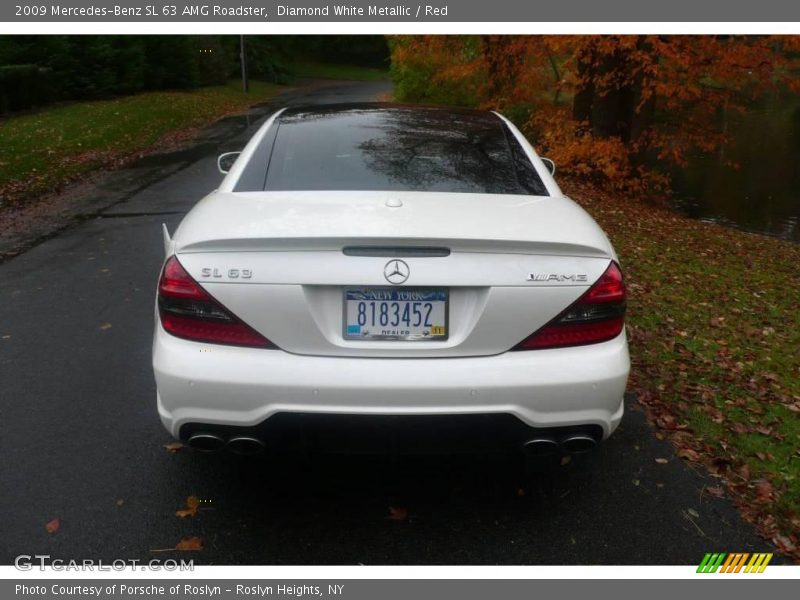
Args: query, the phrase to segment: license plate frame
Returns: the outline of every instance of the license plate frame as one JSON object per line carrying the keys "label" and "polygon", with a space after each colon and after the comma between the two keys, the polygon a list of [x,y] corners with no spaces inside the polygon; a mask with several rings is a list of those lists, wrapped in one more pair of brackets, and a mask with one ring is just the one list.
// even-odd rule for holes
{"label": "license plate frame", "polygon": [[[386,341],[409,342],[441,342],[449,339],[450,331],[449,325],[450,291],[447,287],[427,287],[423,286],[407,287],[372,286],[350,286],[342,289],[342,338],[349,341],[376,342]],[[348,318],[348,300],[359,301],[349,297],[349,293],[368,293],[370,292],[395,293],[399,294],[420,293],[428,295],[440,295],[441,299],[433,298],[434,301],[444,302],[444,334],[428,335],[421,333],[416,333],[408,335],[385,335],[381,334],[375,335],[365,335],[360,331],[356,333],[349,329]],[[403,299],[394,300],[390,299],[375,299],[379,302],[414,302],[415,300]],[[420,302],[425,302],[425,300],[416,300]]]}

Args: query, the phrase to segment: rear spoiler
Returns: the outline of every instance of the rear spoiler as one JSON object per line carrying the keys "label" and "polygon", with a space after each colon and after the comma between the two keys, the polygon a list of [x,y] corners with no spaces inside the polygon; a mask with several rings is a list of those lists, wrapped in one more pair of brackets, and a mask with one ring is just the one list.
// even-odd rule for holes
{"label": "rear spoiler", "polygon": [[[345,251],[356,247],[362,254],[368,250],[373,254],[386,250],[388,245],[393,256],[403,253],[403,248],[410,248],[405,253],[406,257],[421,249],[438,251],[437,255],[447,255],[451,252],[469,252],[499,254],[516,254],[583,257],[592,258],[610,258],[606,249],[586,245],[560,242],[542,242],[518,240],[444,239],[426,239],[395,237],[374,238],[359,236],[351,237],[282,237],[215,239],[193,242],[179,247],[181,253],[250,252]],[[172,243],[171,252],[177,250]]]}

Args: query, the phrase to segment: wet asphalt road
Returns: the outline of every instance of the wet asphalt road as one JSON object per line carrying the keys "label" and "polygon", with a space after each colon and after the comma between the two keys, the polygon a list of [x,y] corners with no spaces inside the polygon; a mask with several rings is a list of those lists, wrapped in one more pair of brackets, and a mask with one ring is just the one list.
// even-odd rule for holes
{"label": "wet asphalt road", "polygon": [[[198,455],[186,450],[171,454],[163,446],[172,441],[158,421],[150,359],[154,289],[162,259],[161,222],[173,232],[186,210],[221,181],[214,164],[218,152],[242,147],[263,110],[248,119],[234,117],[210,128],[199,145],[187,151],[149,159],[113,175],[95,191],[95,203],[114,204],[0,266],[0,563],[9,565],[18,554],[46,554],[64,559],[173,558],[179,553],[152,553],[193,534],[204,538],[205,550],[189,555],[204,564],[697,564],[706,551],[772,551],[738,515],[730,503],[702,492],[712,481],[675,457],[669,445],[658,440],[632,401],[620,430],[588,459],[525,481],[517,463],[504,456],[362,457],[323,455],[280,459]],[[369,100],[386,88],[385,83],[335,84],[289,96],[291,102]],[[198,517],[182,519],[174,515],[190,494],[205,500]],[[408,511],[408,518],[398,521],[387,519],[391,507]],[[45,524],[57,516],[61,524],[58,533],[46,533]],[[140,190],[131,194],[130,181],[141,181]]]}

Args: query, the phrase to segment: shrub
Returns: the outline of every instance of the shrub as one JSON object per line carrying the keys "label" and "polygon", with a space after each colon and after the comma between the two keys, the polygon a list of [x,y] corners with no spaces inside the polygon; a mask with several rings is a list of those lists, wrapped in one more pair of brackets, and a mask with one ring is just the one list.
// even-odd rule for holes
{"label": "shrub", "polygon": [[431,36],[425,39],[397,36],[389,39],[392,57],[391,73],[395,86],[395,96],[401,101],[469,107],[476,107],[481,101],[480,90],[485,77],[485,71],[476,62],[475,48],[470,45],[469,40],[462,44],[460,39],[457,44],[447,36]]}
{"label": "shrub", "polygon": [[24,64],[20,65],[8,65],[0,66],[0,114],[27,109],[45,104],[50,101],[49,88],[49,70],[35,65]]}

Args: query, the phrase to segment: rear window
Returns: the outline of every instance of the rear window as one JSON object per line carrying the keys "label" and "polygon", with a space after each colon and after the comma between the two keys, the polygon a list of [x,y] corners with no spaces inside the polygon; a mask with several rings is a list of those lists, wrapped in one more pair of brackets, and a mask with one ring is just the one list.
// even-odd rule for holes
{"label": "rear window", "polygon": [[371,109],[306,112],[280,117],[272,145],[272,151],[267,163],[263,189],[270,191],[331,190],[416,191],[505,194],[547,195],[544,185],[519,144],[501,120],[492,114],[459,113],[429,109]]}

